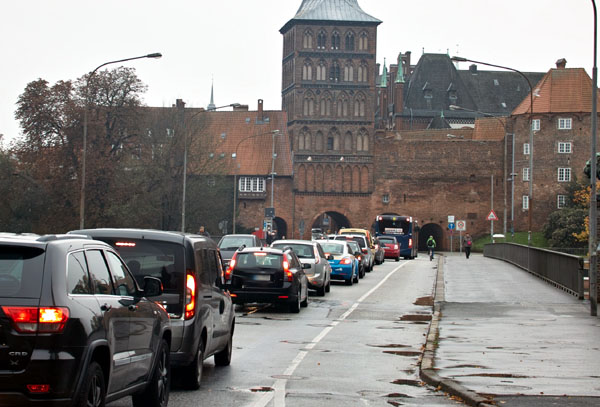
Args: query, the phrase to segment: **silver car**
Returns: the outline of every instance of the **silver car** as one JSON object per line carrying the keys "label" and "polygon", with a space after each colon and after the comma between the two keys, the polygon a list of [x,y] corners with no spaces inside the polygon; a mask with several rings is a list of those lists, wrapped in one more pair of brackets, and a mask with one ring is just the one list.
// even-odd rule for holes
{"label": "silver car", "polygon": [[324,296],[326,292],[330,292],[331,272],[331,267],[320,244],[314,241],[302,240],[277,240],[271,244],[271,247],[281,249],[289,247],[294,251],[302,264],[309,283],[309,288],[317,291],[318,296]]}

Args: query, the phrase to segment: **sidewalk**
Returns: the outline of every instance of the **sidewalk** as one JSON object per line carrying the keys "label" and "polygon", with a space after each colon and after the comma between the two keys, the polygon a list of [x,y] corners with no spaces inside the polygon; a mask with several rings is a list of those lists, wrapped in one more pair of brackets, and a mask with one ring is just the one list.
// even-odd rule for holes
{"label": "sidewalk", "polygon": [[589,305],[510,264],[474,253],[469,260],[457,253],[448,253],[439,259],[435,315],[428,338],[428,344],[422,363],[422,378],[434,385],[436,381],[448,392],[462,397],[469,405],[540,406],[585,406],[600,405],[600,318],[590,316]]}

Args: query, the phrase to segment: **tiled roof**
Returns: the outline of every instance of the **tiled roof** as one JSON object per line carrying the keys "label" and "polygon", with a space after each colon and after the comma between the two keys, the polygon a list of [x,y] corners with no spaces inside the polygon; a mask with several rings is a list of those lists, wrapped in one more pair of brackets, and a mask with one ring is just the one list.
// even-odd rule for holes
{"label": "tiled roof", "polygon": [[[265,111],[261,114],[264,120],[260,120],[261,113],[257,111],[215,111],[205,113],[209,120],[206,121],[206,127],[202,129],[202,133],[209,135],[214,143],[215,155],[226,160],[226,167],[229,175],[266,175],[271,173],[272,142],[274,138],[276,155],[274,170],[278,176],[292,176],[291,151],[286,129],[287,125],[287,116],[285,112],[279,111]],[[280,131],[273,139],[274,130]],[[231,157],[236,152],[236,158]],[[235,164],[239,165],[236,171]]]}
{"label": "tiled roof", "polygon": [[346,22],[369,23],[380,24],[381,20],[373,17],[363,11],[360,7],[357,0],[303,0],[296,14],[280,31],[284,33],[293,21],[335,21]]}
{"label": "tiled roof", "polygon": [[[534,86],[533,113],[552,113],[575,112],[591,112],[592,98],[592,82],[590,78],[583,68],[570,68],[566,69],[552,69]],[[531,101],[529,95],[511,112],[514,115],[529,114],[531,107]]]}

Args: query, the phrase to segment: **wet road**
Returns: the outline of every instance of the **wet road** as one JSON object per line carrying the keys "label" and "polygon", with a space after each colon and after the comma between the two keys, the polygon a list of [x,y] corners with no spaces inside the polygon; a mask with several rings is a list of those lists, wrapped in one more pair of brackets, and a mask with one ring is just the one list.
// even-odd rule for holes
{"label": "wet road", "polygon": [[[432,310],[432,293],[436,272],[436,264],[423,256],[411,261],[388,261],[378,266],[357,284],[349,287],[337,282],[325,298],[311,295],[308,308],[304,308],[299,314],[290,314],[286,310],[267,306],[237,308],[232,365],[225,368],[215,368],[212,358],[206,361],[202,388],[197,391],[186,391],[173,386],[169,406],[199,406],[203,405],[256,407],[283,406],[296,407],[321,405],[334,406],[450,406],[463,405],[421,382],[418,375],[418,363],[426,337]],[[130,398],[108,404],[112,407],[131,406]]]}

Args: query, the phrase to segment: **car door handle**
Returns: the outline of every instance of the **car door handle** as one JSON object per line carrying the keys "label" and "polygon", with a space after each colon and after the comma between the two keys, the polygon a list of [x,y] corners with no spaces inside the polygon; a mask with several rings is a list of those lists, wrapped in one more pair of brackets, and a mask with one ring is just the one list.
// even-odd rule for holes
{"label": "car door handle", "polygon": [[129,305],[128,308],[130,311],[136,311],[138,308],[138,306],[133,304],[131,305]]}
{"label": "car door handle", "polygon": [[207,299],[211,299],[212,297],[212,295],[204,295],[203,298]]}
{"label": "car door handle", "polygon": [[101,305],[100,309],[103,311],[108,311],[113,308],[109,305],[105,303],[106,304]]}

